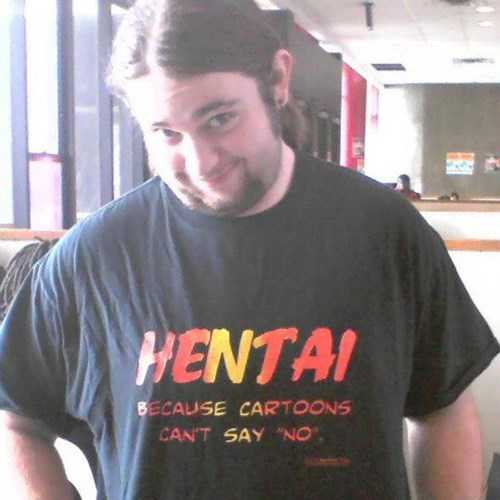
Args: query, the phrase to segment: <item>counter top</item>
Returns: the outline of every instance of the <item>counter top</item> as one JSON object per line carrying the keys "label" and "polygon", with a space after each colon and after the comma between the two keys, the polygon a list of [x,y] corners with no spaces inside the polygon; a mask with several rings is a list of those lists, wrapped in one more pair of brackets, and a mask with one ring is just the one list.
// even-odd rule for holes
{"label": "counter top", "polygon": [[500,240],[478,240],[470,239],[460,240],[445,240],[446,247],[450,251],[460,251],[483,252],[500,252]]}
{"label": "counter top", "polygon": [[490,201],[462,200],[457,201],[433,200],[421,200],[412,202],[419,211],[430,211],[453,212],[500,212],[500,200],[496,201]]}
{"label": "counter top", "polygon": [[[459,251],[500,252],[500,240],[484,239],[454,239],[445,238],[445,242],[448,250],[455,251]],[[52,231],[45,231],[25,229],[8,229],[0,228],[0,241],[10,241],[33,240],[40,238],[45,240],[59,238],[63,236],[66,230]]]}
{"label": "counter top", "polygon": [[0,228],[0,240],[8,240],[13,241],[24,240],[30,240],[41,239],[46,240],[57,239],[62,237],[66,231],[64,230],[40,230],[24,229],[4,228]]}

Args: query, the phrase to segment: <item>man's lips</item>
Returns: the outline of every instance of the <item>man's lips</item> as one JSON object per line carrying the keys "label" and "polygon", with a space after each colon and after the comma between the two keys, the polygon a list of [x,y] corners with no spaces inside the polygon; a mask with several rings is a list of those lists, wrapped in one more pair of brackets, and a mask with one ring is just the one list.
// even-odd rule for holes
{"label": "man's lips", "polygon": [[206,176],[200,179],[200,182],[211,187],[215,187],[223,183],[229,176],[233,171],[239,162],[240,161],[236,161],[219,170],[218,168],[212,175]]}

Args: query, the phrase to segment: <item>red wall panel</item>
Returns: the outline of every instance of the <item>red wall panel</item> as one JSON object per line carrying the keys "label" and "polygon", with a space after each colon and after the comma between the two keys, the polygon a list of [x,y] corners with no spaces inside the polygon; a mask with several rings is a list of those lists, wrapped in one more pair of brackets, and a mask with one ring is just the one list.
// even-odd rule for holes
{"label": "red wall panel", "polygon": [[341,131],[341,165],[356,170],[362,169],[364,160],[365,131],[366,123],[367,81],[351,67],[344,63],[343,67],[342,90]]}

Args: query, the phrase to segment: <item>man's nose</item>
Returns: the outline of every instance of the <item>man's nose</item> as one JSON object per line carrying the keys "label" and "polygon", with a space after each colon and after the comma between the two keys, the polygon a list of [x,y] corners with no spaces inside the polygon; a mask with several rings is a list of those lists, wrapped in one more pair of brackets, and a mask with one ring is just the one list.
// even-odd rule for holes
{"label": "man's nose", "polygon": [[187,137],[184,142],[184,151],[185,163],[188,173],[191,178],[197,178],[201,180],[209,179],[212,175],[216,173],[220,158],[218,145],[213,141],[202,138],[195,138]]}

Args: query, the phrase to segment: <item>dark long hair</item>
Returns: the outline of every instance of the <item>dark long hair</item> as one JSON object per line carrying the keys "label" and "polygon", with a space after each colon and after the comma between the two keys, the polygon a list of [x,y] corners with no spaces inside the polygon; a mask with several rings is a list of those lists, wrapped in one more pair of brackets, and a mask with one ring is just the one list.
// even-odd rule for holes
{"label": "dark long hair", "polygon": [[277,108],[272,91],[276,78],[273,69],[275,53],[284,46],[279,37],[266,21],[265,15],[252,0],[137,0],[125,15],[116,35],[108,72],[107,81],[114,94],[126,100],[127,81],[147,75],[152,67],[162,68],[173,78],[186,77],[213,72],[238,72],[256,79],[261,96],[266,106],[274,133],[281,134],[292,147],[298,148],[302,145],[304,134],[304,123],[299,109],[293,99],[281,110]]}

